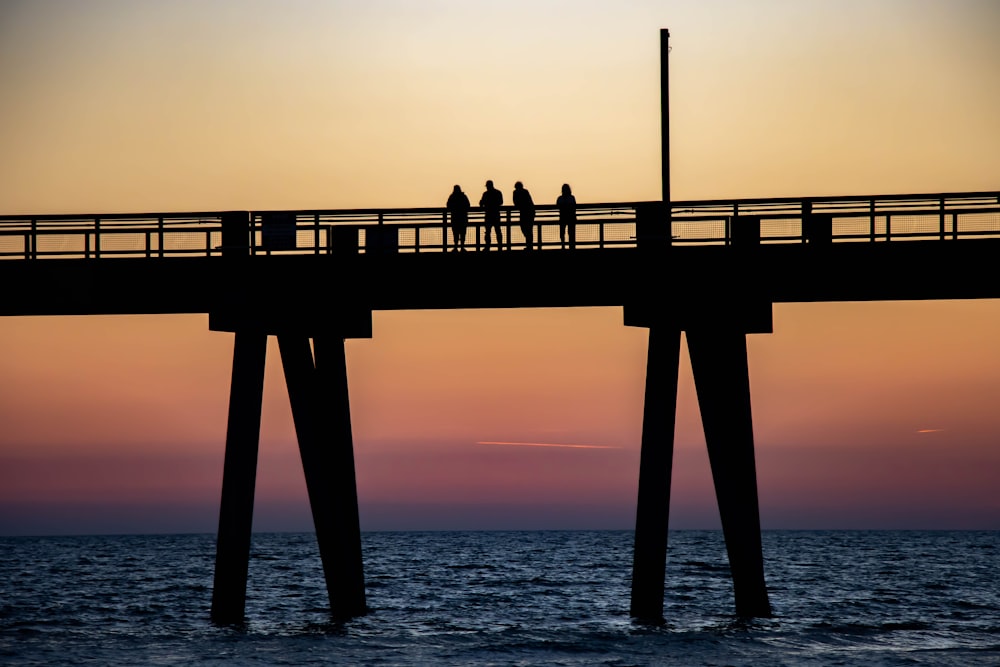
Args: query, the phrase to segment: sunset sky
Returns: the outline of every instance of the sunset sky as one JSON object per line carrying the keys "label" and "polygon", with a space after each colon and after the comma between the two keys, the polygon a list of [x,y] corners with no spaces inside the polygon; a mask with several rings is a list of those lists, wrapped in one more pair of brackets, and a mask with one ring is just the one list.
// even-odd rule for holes
{"label": "sunset sky", "polygon": [[[83,0],[6,0],[0,8],[0,214],[441,206],[457,182],[476,200],[486,178],[508,193],[520,179],[540,203],[552,203],[566,181],[581,202],[625,202],[660,198],[659,28],[670,28],[672,189],[674,199],[1000,191],[1000,4],[994,0],[526,1]],[[346,342],[362,529],[633,528],[647,332],[623,326],[621,309],[375,312],[372,339]],[[1000,302],[788,304],[774,306],[774,333],[747,338],[763,528],[1000,528]],[[218,517],[233,335],[208,331],[205,315],[0,319],[0,534],[214,531]],[[269,343],[255,517],[256,530],[309,530],[312,525],[276,343]],[[687,353],[682,351],[671,517],[672,528],[717,528],[718,517]]]}

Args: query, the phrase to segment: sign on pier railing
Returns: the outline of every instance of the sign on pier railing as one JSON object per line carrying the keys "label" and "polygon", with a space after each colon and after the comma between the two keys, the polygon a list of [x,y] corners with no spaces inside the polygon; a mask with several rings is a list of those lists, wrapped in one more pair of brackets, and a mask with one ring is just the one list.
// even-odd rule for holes
{"label": "sign on pier railing", "polygon": [[261,221],[261,246],[264,250],[275,251],[295,250],[297,246],[296,230],[297,226],[296,216],[292,213],[281,212],[262,214]]}

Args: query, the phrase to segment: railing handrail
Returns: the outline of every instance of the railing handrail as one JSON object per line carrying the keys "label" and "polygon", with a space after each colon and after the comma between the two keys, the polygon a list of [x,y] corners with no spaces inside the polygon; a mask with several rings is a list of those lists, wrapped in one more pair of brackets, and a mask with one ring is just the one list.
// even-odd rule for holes
{"label": "railing handrail", "polygon": [[[882,205],[894,203],[925,201],[928,206],[940,204],[940,200],[964,200],[993,198],[995,204],[1000,205],[1000,191],[990,191],[872,195],[836,196],[748,198],[686,200],[675,200],[671,202],[671,210],[688,208],[761,206],[766,205],[781,206],[806,203],[815,204],[868,204],[873,201]],[[242,209],[229,209],[222,211],[153,212],[137,213],[10,214],[0,215],[0,223],[11,221],[74,221],[83,222],[96,220],[163,219],[195,221],[199,218],[219,218],[225,213]],[[244,210],[254,216],[280,213],[301,216],[345,216],[386,214],[402,216],[440,214],[447,209],[443,206],[430,207],[324,209],[276,209]],[[633,209],[640,206],[661,203],[655,199],[650,201],[577,203],[577,210],[624,209]],[[555,203],[536,204],[536,210],[558,210]],[[513,205],[503,205],[502,210],[517,210]],[[482,211],[481,207],[473,206],[471,210]]]}
{"label": "railing handrail", "polygon": [[[0,216],[0,259],[93,258],[120,256],[159,258],[172,256],[288,253],[301,254],[392,252],[408,253],[439,252],[454,249],[456,232],[445,207],[383,209],[338,209],[92,214],[20,216]],[[711,245],[880,241],[918,239],[1000,238],[1000,191],[869,196],[760,199],[696,200],[671,202],[672,228],[664,225],[668,220],[661,202],[578,203],[575,227],[570,230],[568,247],[584,250],[638,247],[644,244]],[[559,209],[556,204],[539,204],[529,231],[512,205],[503,206],[500,224],[505,249],[533,246],[546,249],[564,247]],[[490,247],[483,207],[472,207],[467,221],[473,251]],[[555,226],[560,226],[560,239],[555,241]]]}
{"label": "railing handrail", "polygon": [[918,200],[936,201],[942,198],[949,199],[972,199],[989,197],[998,199],[996,203],[1000,204],[1000,191],[975,191],[973,192],[957,192],[901,194],[843,196],[785,197],[747,198],[736,198],[713,200],[680,200],[672,202],[672,208],[684,205],[706,206],[713,205],[731,205],[735,203],[751,205],[768,204],[785,204],[807,202],[816,203],[849,202],[866,203],[872,200],[888,202]]}

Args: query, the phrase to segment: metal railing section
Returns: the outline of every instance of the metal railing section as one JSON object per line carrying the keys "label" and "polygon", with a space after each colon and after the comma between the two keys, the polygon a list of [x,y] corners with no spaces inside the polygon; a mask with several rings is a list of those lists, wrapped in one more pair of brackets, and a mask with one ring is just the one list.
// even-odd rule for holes
{"label": "metal railing section", "polygon": [[[909,195],[686,201],[672,202],[670,226],[665,216],[641,223],[665,240],[669,228],[670,242],[676,246],[725,245],[741,242],[743,226],[753,224],[753,243],[804,243],[812,239],[808,230],[814,221],[826,219],[828,242],[879,242],[909,240],[951,240],[1000,236],[1000,191]],[[0,216],[0,259],[80,258],[218,256],[231,249],[223,246],[224,212],[137,214]],[[446,211],[442,208],[250,211],[245,246],[236,249],[249,254],[406,253],[438,253],[454,250],[454,236]],[[633,248],[642,242],[637,219],[656,202],[578,204],[574,250]],[[554,205],[537,206],[532,232],[538,249],[546,250],[569,248],[560,236],[559,211]],[[518,211],[506,206],[501,214],[502,248],[525,248]],[[486,251],[485,222],[481,208],[469,213],[466,248],[473,252]],[[272,230],[280,229],[283,236],[275,237]]]}

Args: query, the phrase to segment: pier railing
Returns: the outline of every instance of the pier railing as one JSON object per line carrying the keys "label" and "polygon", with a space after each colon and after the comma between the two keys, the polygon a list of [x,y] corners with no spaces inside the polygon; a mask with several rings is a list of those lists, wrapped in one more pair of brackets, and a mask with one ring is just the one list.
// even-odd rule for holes
{"label": "pier railing", "polygon": [[[685,201],[672,202],[670,225],[662,212],[642,223],[639,218],[655,208],[656,202],[578,204],[574,250],[633,248],[648,234],[665,240],[668,235],[673,246],[728,245],[746,237],[741,231],[752,224],[753,242],[793,244],[815,240],[811,223],[823,221],[827,242],[876,242],[1000,237],[1000,191],[909,195]],[[140,214],[0,216],[0,259],[11,259],[215,256],[232,247],[224,244],[226,212],[144,213]],[[450,251],[455,244],[447,212],[441,208],[249,211],[249,229],[240,251],[252,254],[306,254],[391,252],[404,253],[430,253]],[[537,205],[533,231],[536,245],[542,250],[567,249],[560,237],[559,210],[553,205]],[[525,248],[518,212],[506,206],[501,213],[502,248]],[[469,214],[466,249],[473,252],[487,250],[483,211],[475,208]]]}

